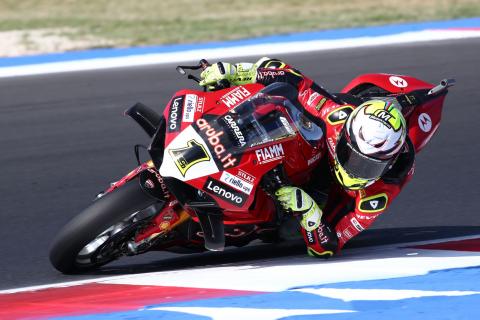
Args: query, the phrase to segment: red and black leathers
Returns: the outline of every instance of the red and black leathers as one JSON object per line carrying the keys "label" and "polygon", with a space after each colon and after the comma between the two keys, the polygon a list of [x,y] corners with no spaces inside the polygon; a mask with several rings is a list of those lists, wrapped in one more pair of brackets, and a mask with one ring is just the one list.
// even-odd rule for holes
{"label": "red and black leathers", "polygon": [[315,171],[318,175],[303,187],[318,203],[323,209],[322,225],[311,232],[301,229],[310,255],[322,257],[328,257],[339,251],[351,239],[371,225],[379,215],[383,213],[405,185],[410,179],[414,171],[414,149],[408,137],[404,149],[390,169],[378,180],[361,190],[347,190],[337,181],[332,171],[335,164],[334,157],[337,138],[348,116],[357,106],[352,104],[342,104],[332,101],[332,97],[310,79],[304,76],[297,70],[279,60],[274,59],[262,60],[257,70],[257,82],[266,85],[276,82],[286,82],[295,86],[298,90],[298,100],[310,114],[323,122],[326,131],[324,135],[327,147],[327,158],[325,155]]}

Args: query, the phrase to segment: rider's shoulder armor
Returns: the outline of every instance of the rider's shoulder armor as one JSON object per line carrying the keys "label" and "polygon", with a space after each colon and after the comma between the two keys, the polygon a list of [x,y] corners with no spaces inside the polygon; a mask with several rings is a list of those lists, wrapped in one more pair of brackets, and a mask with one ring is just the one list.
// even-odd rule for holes
{"label": "rider's shoulder armor", "polygon": [[282,61],[278,59],[265,58],[261,58],[257,63],[258,63],[258,68],[264,68],[277,69],[286,68],[287,66],[287,64]]}
{"label": "rider's shoulder armor", "polygon": [[321,110],[321,117],[325,119],[323,120],[330,125],[337,125],[341,124],[343,125],[346,121],[348,117],[354,109],[354,106],[348,105],[344,105],[332,104],[330,105],[326,104]]}

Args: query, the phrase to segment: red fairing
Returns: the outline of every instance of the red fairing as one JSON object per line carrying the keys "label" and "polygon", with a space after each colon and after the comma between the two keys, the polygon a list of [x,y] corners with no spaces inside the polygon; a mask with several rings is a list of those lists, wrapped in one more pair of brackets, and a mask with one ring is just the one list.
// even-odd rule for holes
{"label": "red fairing", "polygon": [[165,143],[167,145],[182,131],[198,119],[205,113],[219,115],[224,113],[238,105],[242,102],[253,96],[256,92],[260,91],[264,86],[260,84],[250,84],[211,92],[206,92],[195,90],[181,90],[175,93],[171,100],[168,103],[164,111],[164,116],[167,122]]}
{"label": "red fairing", "polygon": [[443,103],[445,99],[445,95],[443,95],[431,100],[420,106],[416,107],[407,119],[407,125],[409,129],[408,134],[415,148],[416,153],[423,149],[424,147],[430,140],[437,130],[440,124],[443,107]]}
{"label": "red fairing", "polygon": [[[255,95],[259,91],[265,87],[260,84],[249,84],[212,92],[204,92],[193,90],[184,90],[177,92],[168,104],[164,114],[167,123],[165,143],[167,148],[179,134],[193,124],[199,128],[199,134],[204,135],[206,144],[214,157],[221,161],[219,172],[183,181],[199,190],[203,190],[213,197],[224,210],[224,221],[225,225],[236,224],[257,224],[266,222],[271,220],[275,211],[275,207],[270,197],[262,190],[258,186],[263,175],[282,163],[288,176],[292,183],[300,185],[308,181],[315,165],[325,153],[321,149],[325,145],[324,141],[319,141],[318,146],[313,148],[299,136],[293,139],[267,142],[257,146],[247,148],[240,155],[230,154],[224,150],[221,140],[226,134],[222,131],[217,131],[209,125],[206,119],[224,114]],[[226,199],[214,193],[222,188],[240,196],[235,198],[236,202],[232,198]],[[264,111],[256,109],[257,113],[266,115],[278,109],[274,104],[264,107]],[[282,107],[285,117],[290,117]],[[244,187],[239,188],[232,180]]]}
{"label": "red fairing", "polygon": [[418,79],[411,76],[402,75],[386,74],[365,74],[357,77],[352,80],[347,86],[343,88],[342,93],[348,93],[352,91],[352,89],[364,84],[372,84],[392,93],[403,93],[410,92],[414,90],[423,89],[431,89],[433,85]]}

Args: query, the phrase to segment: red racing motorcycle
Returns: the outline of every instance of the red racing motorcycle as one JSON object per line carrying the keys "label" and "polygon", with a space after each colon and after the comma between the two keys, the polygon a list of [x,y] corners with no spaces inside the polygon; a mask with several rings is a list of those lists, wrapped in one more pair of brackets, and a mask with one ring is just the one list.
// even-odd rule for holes
{"label": "red racing motorcycle", "polygon": [[[151,160],[141,163],[139,154],[140,146],[135,146],[135,153],[139,166],[97,196],[91,205],[63,227],[51,245],[50,260],[54,267],[64,273],[84,272],[106,264],[122,256],[131,256],[154,250],[188,253],[222,249],[226,246],[243,246],[257,239],[270,243],[282,240],[281,229],[290,218],[277,203],[273,194],[281,185],[302,185],[309,181],[311,173],[326,152],[323,123],[309,114],[299,102],[297,88],[285,83],[275,83],[268,86],[252,84],[228,88],[228,83],[220,83],[215,91],[183,90],[176,92],[168,104],[162,116],[139,102],[124,112],[139,124],[152,139],[147,149]],[[447,88],[454,84],[454,80],[443,80],[437,87],[412,77],[383,74],[370,74],[356,77],[340,93],[331,94],[326,91],[321,93],[341,104],[359,104],[374,97],[393,97],[397,100],[408,123],[410,137],[417,151],[421,150],[438,128]],[[187,69],[199,69],[208,66],[208,62],[201,60],[198,66],[180,66],[176,69],[184,75]],[[200,80],[192,75],[188,75],[189,79]]]}

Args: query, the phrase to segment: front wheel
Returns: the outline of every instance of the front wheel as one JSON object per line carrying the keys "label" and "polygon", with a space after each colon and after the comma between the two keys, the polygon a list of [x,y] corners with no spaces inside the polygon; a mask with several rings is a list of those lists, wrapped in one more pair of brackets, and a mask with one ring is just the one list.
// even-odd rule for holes
{"label": "front wheel", "polygon": [[83,272],[97,268],[123,255],[124,246],[129,239],[134,236],[135,232],[143,223],[137,215],[139,211],[150,206],[158,201],[146,193],[140,185],[138,179],[134,179],[100,198],[95,201],[66,225],[63,228],[53,241],[50,251],[50,260],[53,266],[62,273],[70,274]]}

